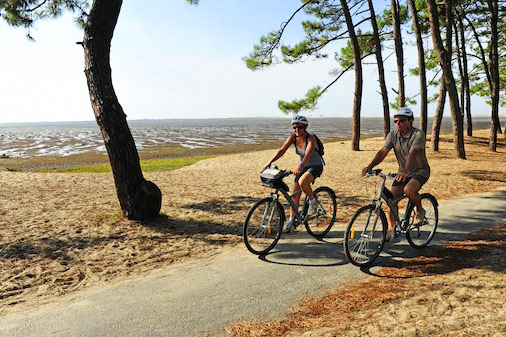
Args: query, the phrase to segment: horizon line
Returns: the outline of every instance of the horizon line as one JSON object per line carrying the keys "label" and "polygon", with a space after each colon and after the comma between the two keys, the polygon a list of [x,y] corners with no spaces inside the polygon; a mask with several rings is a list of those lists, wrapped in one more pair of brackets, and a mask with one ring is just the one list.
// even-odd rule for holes
{"label": "horizon line", "polygon": [[[154,121],[177,120],[208,120],[231,119],[258,119],[262,118],[269,119],[284,119],[293,118],[288,115],[286,116],[252,116],[230,117],[211,117],[189,118],[182,118],[178,117],[170,118],[146,118],[132,119],[126,121]],[[33,121],[11,122],[0,122],[0,126],[10,125],[29,124],[49,124],[53,123],[57,124],[68,123],[85,123],[92,122],[96,123],[97,120],[91,119],[89,120],[71,120],[49,121]],[[306,114],[305,116],[309,118],[354,118],[350,116],[334,116],[314,115]],[[384,118],[380,115],[367,115],[366,116],[362,116],[359,118]],[[473,117],[491,117],[487,114],[479,114],[477,115],[473,115]],[[506,114],[504,115],[499,115],[499,118],[506,118]],[[446,119],[451,118],[451,116],[442,116]],[[428,116],[429,118],[433,118],[435,116]],[[415,116],[415,119],[421,117]]]}

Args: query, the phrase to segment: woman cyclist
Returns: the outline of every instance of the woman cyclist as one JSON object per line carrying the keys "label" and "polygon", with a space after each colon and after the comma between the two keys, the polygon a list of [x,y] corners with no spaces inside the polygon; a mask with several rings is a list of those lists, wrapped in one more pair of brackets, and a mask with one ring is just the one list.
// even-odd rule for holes
{"label": "woman cyclist", "polygon": [[[291,145],[295,144],[296,153],[300,158],[300,163],[294,171],[295,178],[294,191],[302,190],[310,198],[310,209],[314,211],[316,205],[311,185],[314,180],[322,174],[324,162],[322,158],[317,151],[317,143],[314,136],[307,133],[308,121],[303,115],[295,115],[291,122],[294,132],[287,138],[282,146],[267,164],[263,167],[263,171],[278,159],[282,157]],[[294,223],[295,215],[294,210],[290,207],[290,217],[288,221],[283,227],[284,232],[291,232],[294,228]],[[292,198],[295,204],[299,207],[301,193],[297,193]]]}

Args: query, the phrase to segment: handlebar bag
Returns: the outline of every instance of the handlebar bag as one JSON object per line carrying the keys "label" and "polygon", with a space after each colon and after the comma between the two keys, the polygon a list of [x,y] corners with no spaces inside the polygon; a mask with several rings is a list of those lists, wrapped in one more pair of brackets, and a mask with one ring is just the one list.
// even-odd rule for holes
{"label": "handlebar bag", "polygon": [[269,168],[260,173],[261,182],[262,181],[263,186],[274,188],[279,188],[283,189],[287,191],[289,190],[287,185],[282,181],[284,175],[283,171],[276,169]]}

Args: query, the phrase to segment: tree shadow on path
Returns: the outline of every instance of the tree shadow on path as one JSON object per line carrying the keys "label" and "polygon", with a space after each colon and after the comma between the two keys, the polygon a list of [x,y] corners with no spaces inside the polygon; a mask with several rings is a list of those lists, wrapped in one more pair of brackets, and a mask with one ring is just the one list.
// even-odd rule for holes
{"label": "tree shadow on path", "polygon": [[409,247],[403,247],[399,250],[398,244],[394,249],[387,249],[389,256],[381,256],[377,261],[376,266],[385,267],[374,273],[370,268],[362,268],[363,272],[374,276],[390,278],[410,278],[449,274],[466,268],[478,268],[506,274],[506,223],[497,226],[484,229],[468,235],[462,240],[446,242],[442,245],[430,246],[418,251]]}

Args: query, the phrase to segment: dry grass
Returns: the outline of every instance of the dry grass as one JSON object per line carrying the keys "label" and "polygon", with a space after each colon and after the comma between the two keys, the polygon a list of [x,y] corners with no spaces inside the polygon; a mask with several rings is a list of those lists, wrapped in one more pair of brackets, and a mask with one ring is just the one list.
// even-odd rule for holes
{"label": "dry grass", "polygon": [[494,228],[480,231],[469,236],[469,240],[451,243],[445,246],[436,246],[429,250],[422,256],[404,260],[403,266],[381,268],[381,276],[347,286],[321,297],[309,299],[302,302],[297,310],[293,312],[280,322],[239,322],[227,329],[232,336],[361,336],[420,336],[506,336],[506,222]]}
{"label": "dry grass", "polygon": [[[258,173],[260,168],[273,154],[275,150],[268,150],[223,156],[203,161],[176,171],[146,173],[146,177],[156,183],[163,192],[162,211],[164,215],[153,221],[141,223],[122,219],[111,174],[67,174],[0,171],[0,314],[50,300],[54,296],[70,292],[74,290],[162,267],[177,261],[210,256],[229,246],[242,243],[241,226],[248,208],[260,197],[269,192],[259,184]],[[428,152],[432,175],[425,188],[441,199],[449,199],[461,195],[492,190],[505,185],[506,169],[506,147],[503,137],[497,153],[490,153],[482,142],[488,136],[488,130],[477,132],[466,148],[469,160],[453,159],[453,144],[442,141],[440,154]],[[326,169],[316,185],[328,185],[337,192],[339,207],[339,226],[343,226],[353,212],[375,191],[372,179],[366,180],[360,177],[361,169],[382,145],[383,139],[373,138],[361,141],[362,152],[352,152],[349,140],[326,144]],[[280,161],[279,167],[295,168],[298,159],[291,153]],[[388,170],[396,170],[395,158],[391,153],[382,168]]]}

